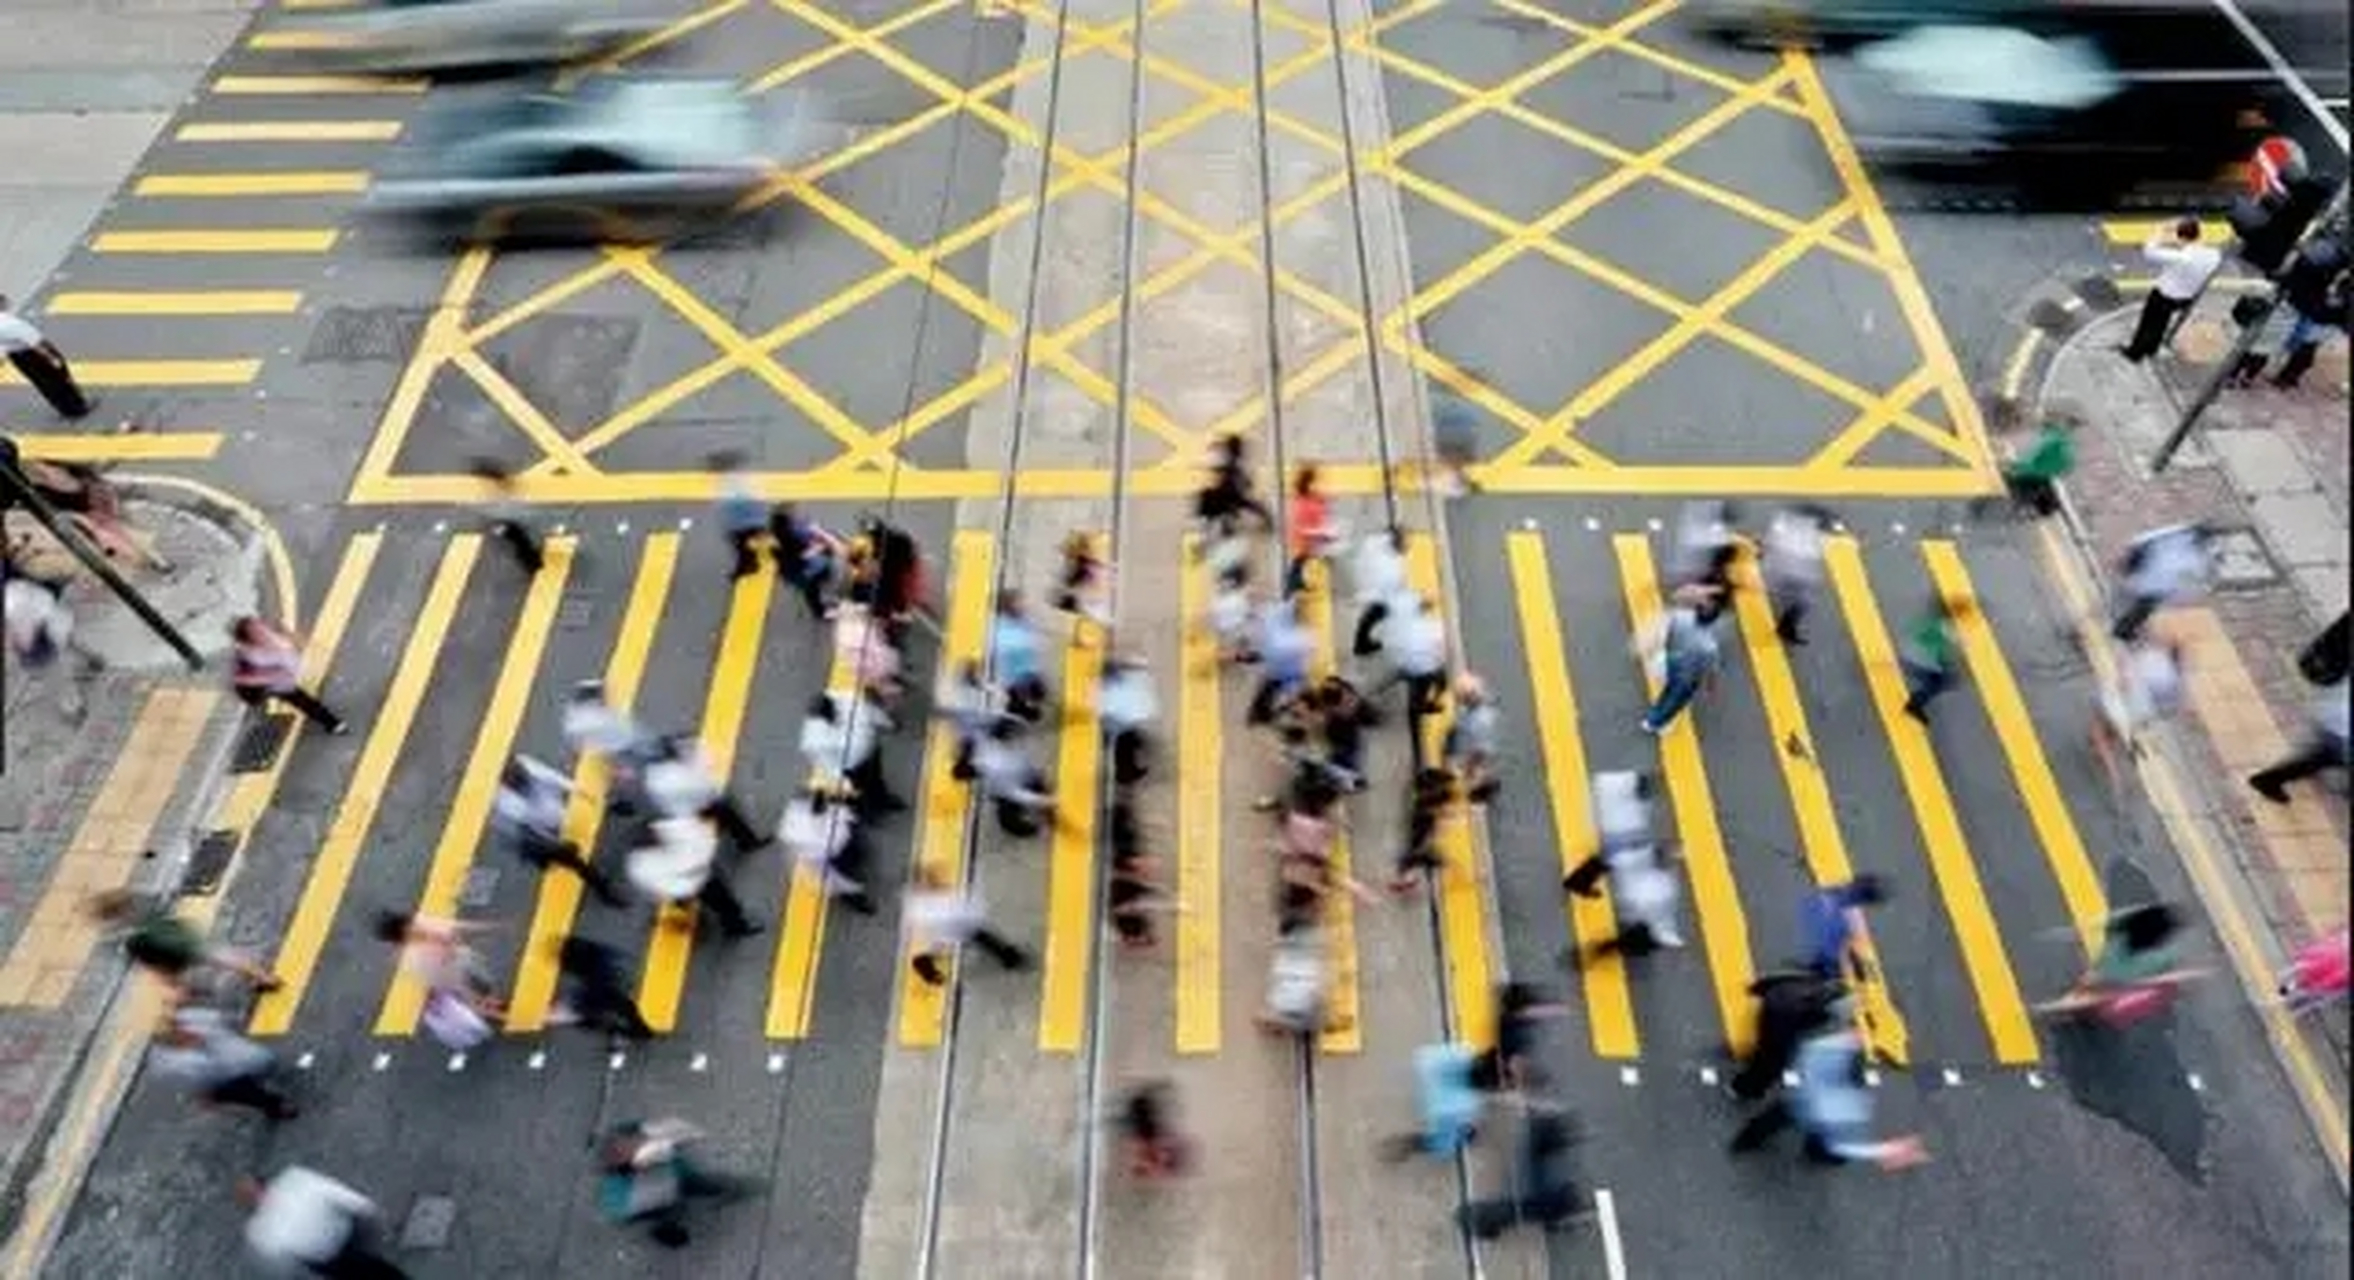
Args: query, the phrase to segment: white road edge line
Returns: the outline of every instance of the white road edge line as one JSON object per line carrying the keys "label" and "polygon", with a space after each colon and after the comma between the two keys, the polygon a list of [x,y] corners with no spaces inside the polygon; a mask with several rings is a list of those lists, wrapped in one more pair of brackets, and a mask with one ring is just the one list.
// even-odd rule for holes
{"label": "white road edge line", "polygon": [[1597,1188],[1594,1194],[1596,1215],[1605,1253],[1606,1270],[1609,1280],[1626,1280],[1627,1273],[1613,1194],[1608,1188]]}
{"label": "white road edge line", "polygon": [[2282,81],[2286,83],[2342,151],[2348,150],[2349,140],[2346,128],[2333,116],[2325,103],[2292,68],[2276,48],[2241,10],[2235,0],[2214,0],[2216,6],[2239,30]]}

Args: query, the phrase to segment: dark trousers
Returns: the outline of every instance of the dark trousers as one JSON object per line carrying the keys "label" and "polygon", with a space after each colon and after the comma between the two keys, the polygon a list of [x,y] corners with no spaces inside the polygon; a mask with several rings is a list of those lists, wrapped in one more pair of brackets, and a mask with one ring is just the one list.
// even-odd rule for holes
{"label": "dark trousers", "polygon": [[739,579],[756,572],[760,565],[756,548],[757,540],[766,530],[755,528],[726,531],[734,556],[731,577]]}
{"label": "dark trousers", "polygon": [[213,1105],[246,1107],[274,1120],[286,1118],[294,1113],[295,1108],[286,1093],[275,1084],[267,1070],[235,1077],[212,1085],[204,1094],[205,1100]]}
{"label": "dark trousers", "polygon": [[872,816],[879,813],[904,809],[907,803],[891,791],[884,771],[880,750],[869,753],[866,759],[846,772],[845,777],[856,793],[856,805],[861,816]]}
{"label": "dark trousers", "polygon": [[544,565],[544,549],[537,532],[522,520],[501,520],[494,523],[493,532],[508,548],[526,572],[536,574]]}
{"label": "dark trousers", "polygon": [[1353,654],[1358,657],[1367,657],[1379,652],[1381,647],[1378,635],[1378,630],[1389,614],[1387,603],[1377,600],[1368,604],[1360,613],[1355,626],[1352,645]]}
{"label": "dark trousers", "polygon": [[2317,341],[2289,349],[2282,364],[2272,377],[2275,385],[2284,389],[2294,389],[2314,364],[2322,344]]}
{"label": "dark trousers", "polygon": [[811,617],[815,619],[823,619],[827,605],[824,595],[826,581],[824,573],[813,566],[797,563],[780,569],[780,576],[798,592]]}
{"label": "dark trousers", "polygon": [[[967,941],[987,953],[995,964],[1009,970],[1019,970],[1028,964],[1028,952],[984,924]],[[913,961],[913,969],[923,980],[936,985],[944,981],[946,974],[940,950],[917,955]]]}
{"label": "dark trousers", "polygon": [[238,696],[247,706],[259,708],[271,700],[283,702],[316,724],[331,731],[340,728],[344,723],[341,717],[313,694],[298,685],[283,691],[270,691],[243,685],[237,691]]}
{"label": "dark trousers", "polygon": [[1148,775],[1150,768],[1151,746],[1150,740],[1142,729],[1132,729],[1112,735],[1110,746],[1115,783],[1122,786],[1129,786],[1141,781]]}
{"label": "dark trousers", "polygon": [[353,1218],[347,1237],[337,1253],[327,1260],[309,1265],[309,1270],[315,1275],[333,1280],[406,1280],[407,1273],[379,1252],[372,1224]]}
{"label": "dark trousers", "polygon": [[566,1000],[584,1027],[609,1030],[635,1038],[650,1038],[655,1034],[637,1005],[619,954],[613,948],[578,937],[565,940],[560,953],[560,971],[569,984]]}
{"label": "dark trousers", "polygon": [[1393,670],[1376,686],[1366,693],[1368,698],[1380,695],[1402,681],[1407,687],[1407,708],[1410,719],[1417,719],[1437,712],[1442,704],[1446,687],[1446,677],[1443,670],[1426,674],[1410,674],[1400,670]]}
{"label": "dark trousers", "polygon": [[1435,811],[1418,806],[1411,811],[1406,841],[1396,861],[1394,874],[1401,879],[1419,872],[1435,874],[1442,864],[1433,846],[1439,816]]}
{"label": "dark trousers", "polygon": [[698,893],[698,901],[715,915],[724,931],[732,935],[743,935],[754,931],[756,927],[723,872],[715,865]]}
{"label": "dark trousers", "polygon": [[561,867],[571,870],[608,906],[624,906],[628,899],[611,877],[587,860],[575,844],[546,834],[528,831],[517,838],[515,851],[524,862],[544,871],[552,867]]}
{"label": "dark trousers", "polygon": [[2131,339],[2123,353],[2127,359],[2139,362],[2155,354],[2165,342],[2174,318],[2191,305],[2189,300],[2170,299],[2154,289],[2147,295]]}
{"label": "dark trousers", "polygon": [[2152,616],[2156,613],[2162,602],[2161,597],[2154,595],[2139,595],[2132,599],[2117,619],[2112,628],[2112,637],[2122,643],[2131,643],[2138,639]]}
{"label": "dark trousers", "polygon": [[1252,725],[1263,725],[1271,722],[1283,704],[1297,689],[1297,682],[1283,679],[1271,675],[1262,678],[1252,698],[1246,713],[1246,722]]}
{"label": "dark trousers", "polygon": [[1043,678],[1031,674],[1009,683],[1006,689],[1006,710],[1008,714],[1024,722],[1035,725],[1043,719],[1045,704],[1048,698],[1048,689]]}
{"label": "dark trousers", "polygon": [[1904,708],[1906,714],[1925,721],[1927,708],[1934,699],[1950,689],[1954,681],[1953,672],[1941,667],[1934,668],[1900,660],[1908,695]]}
{"label": "dark trousers", "polygon": [[712,821],[719,832],[740,852],[747,852],[764,846],[768,841],[751,824],[739,805],[732,796],[724,792],[702,812],[702,816]]}
{"label": "dark trousers", "polygon": [[70,419],[79,419],[91,412],[92,404],[73,378],[69,365],[60,357],[53,360],[38,349],[9,352],[9,361],[31,386],[35,388],[60,416]]}
{"label": "dark trousers", "polygon": [[2344,746],[2316,734],[2294,753],[2251,776],[2250,785],[2261,791],[2273,791],[2293,782],[2317,775],[2333,767],[2343,767],[2346,759]]}

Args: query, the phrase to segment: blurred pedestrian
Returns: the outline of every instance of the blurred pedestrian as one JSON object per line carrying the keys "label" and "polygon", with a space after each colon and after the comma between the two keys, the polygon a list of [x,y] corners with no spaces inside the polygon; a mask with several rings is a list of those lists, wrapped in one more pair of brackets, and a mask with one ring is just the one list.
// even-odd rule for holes
{"label": "blurred pedestrian", "polygon": [[2172,718],[2182,707],[2186,692],[2184,664],[2186,646],[2161,616],[2146,626],[2137,640],[2119,648],[2114,679],[2100,689],[2091,721],[2093,745],[2116,782],[2121,781],[2118,756],[2131,757],[2140,753],[2142,736],[2149,727]]}
{"label": "blurred pedestrian", "polygon": [[1597,838],[1596,848],[1563,879],[1563,892],[1592,897],[1608,873],[1610,856],[1623,849],[1648,843],[1653,839],[1653,803],[1657,786],[1652,774],[1611,769],[1594,774],[1590,787]]}
{"label": "blurred pedestrian", "polygon": [[959,664],[936,698],[938,713],[950,726],[956,739],[951,776],[960,781],[970,781],[974,776],[973,753],[979,741],[996,721],[1003,717],[996,693],[986,682],[979,662],[969,659]]}
{"label": "blurred pedestrian", "polygon": [[978,945],[1004,970],[1019,971],[1029,967],[1029,953],[990,926],[986,903],[973,891],[957,885],[938,867],[924,867],[910,891],[901,917],[911,937],[912,966],[919,979],[937,987],[947,980],[945,957],[965,944]]}
{"label": "blurred pedestrian", "polygon": [[[2035,436],[2004,465],[2000,473],[2008,500],[2015,508],[2024,508],[2039,516],[2051,516],[2059,511],[2060,497],[2058,487],[2076,466],[2075,436],[2082,424],[2081,414],[2071,406],[2047,405]],[[1973,500],[1973,514],[1982,513],[1993,499]]]}
{"label": "blurred pedestrian", "polygon": [[485,505],[490,531],[510,552],[526,574],[536,575],[545,565],[545,543],[525,514],[516,477],[502,464],[493,458],[477,457],[470,465],[470,472],[490,488],[490,495]]}
{"label": "blurred pedestrian", "polygon": [[1160,714],[1159,698],[1148,668],[1137,656],[1115,654],[1107,660],[1097,696],[1097,715],[1113,765],[1115,784],[1125,788],[1144,780],[1156,755],[1153,728]]}
{"label": "blurred pedestrian", "polygon": [[101,927],[124,931],[123,946],[131,961],[163,981],[179,998],[207,969],[224,971],[240,975],[259,992],[277,991],[284,981],[248,953],[212,944],[195,926],[170,911],[167,905],[124,888],[94,894],[88,905],[89,914]]}
{"label": "blurred pedestrian", "polygon": [[2144,258],[2159,269],[2159,274],[2142,307],[2131,339],[2118,350],[2126,360],[2139,364],[2158,352],[2168,342],[2176,318],[2198,300],[2221,265],[2221,253],[2213,246],[2201,243],[2202,229],[2197,217],[2184,217],[2167,228],[2159,228],[2142,248]]}
{"label": "blurred pedestrian", "polygon": [[1869,1162],[1891,1173],[1926,1163],[1927,1151],[1917,1136],[1878,1140],[1871,1135],[1875,1096],[1863,1079],[1863,1042],[1852,1026],[1852,1011],[1840,1008],[1823,1026],[1802,1039],[1794,1057],[1798,1082],[1751,1117],[1732,1141],[1735,1153],[1756,1150],[1793,1123],[1802,1131],[1807,1159],[1822,1164]]}
{"label": "blurred pedestrian", "polygon": [[2335,932],[2317,937],[2300,946],[2292,956],[2277,985],[2276,991],[2280,1003],[2294,1016],[2346,1000],[2354,964],[2350,964],[2348,928],[2341,927]]}
{"label": "blurred pedestrian", "polygon": [[1351,578],[1359,613],[1353,630],[1352,653],[1361,660],[1381,651],[1382,628],[1399,598],[1410,593],[1405,533],[1394,525],[1372,532],[1359,540],[1351,560]]}
{"label": "blurred pedestrian", "polygon": [[1327,997],[1327,945],[1320,914],[1325,889],[1301,885],[1286,876],[1286,909],[1279,915],[1276,940],[1272,948],[1264,1003],[1256,1021],[1266,1032],[1304,1036],[1331,1029]]}
{"label": "blurred pedestrian", "polygon": [[1881,877],[1865,871],[1842,883],[1821,886],[1802,897],[1799,923],[1803,965],[1826,980],[1839,980],[1851,970],[1859,981],[1871,981],[1874,977],[1867,968],[1859,946],[1866,933],[1865,911],[1886,903],[1889,893]]}
{"label": "blurred pedestrian", "polygon": [[1107,889],[1107,908],[1115,933],[1124,947],[1134,951],[1149,950],[1158,941],[1154,916],[1164,911],[1182,909],[1165,886],[1155,878],[1156,863],[1144,850],[1141,831],[1130,799],[1124,793],[1116,796],[1110,809],[1109,824],[1112,864]]}
{"label": "blurred pedestrian", "polygon": [[1828,509],[1810,504],[1799,504],[1775,513],[1764,536],[1760,560],[1760,575],[1774,615],[1777,636],[1788,645],[1805,645],[1804,620],[1818,594],[1824,574],[1824,543],[1836,519]]}
{"label": "blurred pedestrian", "polygon": [[0,351],[23,377],[60,416],[72,421],[85,417],[96,407],[97,399],[86,395],[75,380],[68,359],[40,330],[11,310],[9,297],[0,294]]}
{"label": "blurred pedestrian", "polygon": [[1802,1041],[1827,1026],[1845,990],[1843,983],[1813,967],[1777,970],[1760,976],[1751,983],[1747,991],[1756,1003],[1750,1047],[1727,1086],[1735,1098],[1748,1102],[1758,1102],[1779,1086]]}
{"label": "blurred pedestrian", "polygon": [[425,987],[429,1000],[438,997],[455,1001],[488,1019],[504,1018],[505,1004],[493,995],[488,968],[469,940],[495,926],[406,912],[379,911],[372,930],[378,940],[396,947],[398,969]]}
{"label": "blurred pedestrian", "polygon": [[158,1036],[154,1064],[159,1074],[188,1084],[205,1107],[246,1107],[275,1122],[296,1117],[300,1110],[280,1083],[279,1059],[272,1051],[234,1031],[221,1011],[195,1002],[180,1002],[171,1009],[164,1029]]}
{"label": "blurred pedestrian", "polygon": [[641,788],[643,767],[657,755],[659,740],[641,727],[631,715],[609,703],[602,681],[589,680],[576,683],[568,692],[561,718],[561,733],[569,749],[579,758],[598,757],[606,763],[609,780],[608,804],[618,812],[628,812],[635,806],[630,794]]}
{"label": "blurred pedestrian", "polygon": [[755,491],[740,454],[723,453],[711,456],[709,463],[718,473],[717,522],[732,551],[731,579],[740,580],[760,570],[759,550],[770,538],[769,509]]}
{"label": "blurred pedestrian", "polygon": [[1578,1187],[1571,1153],[1581,1137],[1573,1115],[1552,1098],[1530,1097],[1523,1102],[1520,1135],[1507,1181],[1494,1196],[1465,1203],[1457,1213],[1462,1228],[1479,1239],[1491,1239],[1516,1224],[1527,1223],[1549,1232],[1564,1230],[1592,1213]]}
{"label": "blurred pedestrian", "polygon": [[1448,650],[1445,626],[1434,599],[1408,592],[1396,596],[1381,628],[1381,646],[1390,659],[1392,669],[1368,689],[1368,697],[1379,697],[1394,684],[1404,682],[1407,688],[1407,710],[1410,723],[1439,711],[1444,703]]}
{"label": "blurred pedestrian", "polygon": [[557,960],[560,994],[548,1018],[550,1025],[574,1025],[637,1039],[647,1039],[659,1034],[649,1025],[636,1001],[627,966],[617,948],[575,935],[549,940]]}
{"label": "blurred pedestrian", "polygon": [[988,633],[988,664],[994,680],[1005,693],[1007,712],[1033,725],[1041,721],[1049,694],[1043,667],[1045,642],[1028,615],[1024,598],[1017,589],[1008,588],[1000,593]]}
{"label": "blurred pedestrian", "polygon": [[1259,659],[1252,637],[1252,626],[1258,610],[1251,588],[1248,542],[1237,534],[1216,539],[1206,558],[1214,586],[1204,622],[1217,641],[1219,663],[1253,663]]}
{"label": "blurred pedestrian", "polygon": [[1424,767],[1414,775],[1408,808],[1408,829],[1388,887],[1394,896],[1409,893],[1426,881],[1435,881],[1445,861],[1437,845],[1437,835],[1454,802],[1458,778],[1444,767]]}
{"label": "blurred pedestrian", "polygon": [[[97,464],[20,457],[18,470],[33,489],[109,560],[140,565],[157,574],[170,575],[177,566],[157,549],[154,536],[131,525],[124,510],[122,490],[108,480]],[[127,422],[121,430],[132,430]]]}
{"label": "blurred pedestrian", "polygon": [[1320,471],[1314,464],[1302,464],[1296,473],[1288,506],[1286,592],[1295,594],[1306,590],[1309,584],[1309,567],[1326,559],[1340,535],[1328,501],[1322,491]]}
{"label": "blurred pedestrian", "polygon": [[89,688],[103,668],[99,660],[76,642],[76,618],[63,599],[63,585],[28,577],[10,565],[0,565],[0,574],[4,574],[4,621],[9,657],[25,672],[52,672],[60,713],[71,723],[80,724],[88,717]]}
{"label": "blurred pedestrian", "polygon": [[1500,785],[1494,768],[1500,743],[1500,715],[1486,682],[1474,673],[1464,672],[1455,683],[1455,712],[1442,743],[1442,762],[1461,780],[1467,800],[1483,804],[1493,796]]}
{"label": "blurred pedestrian", "polygon": [[331,1280],[403,1280],[407,1273],[383,1254],[377,1240],[381,1215],[378,1206],[351,1186],[303,1166],[288,1166],[265,1184],[252,1176],[239,1179],[237,1197],[251,1210],[243,1232],[248,1250],[275,1275],[306,1274]]}
{"label": "blurred pedestrian", "polygon": [[1959,680],[1960,660],[1954,624],[1970,610],[1969,602],[1938,597],[1909,625],[1898,646],[1899,664],[1907,694],[1903,712],[1925,726],[1928,722],[1928,706]]}
{"label": "blurred pedestrian", "polygon": [[894,706],[902,689],[903,654],[892,638],[892,629],[862,603],[846,602],[834,610],[833,652],[847,663],[855,687],[879,706]]}
{"label": "blurred pedestrian", "polygon": [[348,722],[298,682],[303,659],[294,635],[253,615],[243,615],[230,624],[233,643],[232,687],[247,707],[259,708],[273,700],[285,703],[333,735],[348,733]]}
{"label": "blurred pedestrian", "polygon": [[1365,752],[1367,731],[1381,721],[1378,713],[1349,680],[1333,672],[1311,688],[1306,701],[1314,720],[1313,729],[1323,744],[1323,762],[1340,789],[1351,794],[1365,789]]}
{"label": "blurred pedestrian", "polygon": [[1653,677],[1659,681],[1659,691],[1640,723],[1644,731],[1655,736],[1663,734],[1712,678],[1721,660],[1721,649],[1713,624],[1722,606],[1722,589],[1702,583],[1692,583],[1676,589],[1666,608],[1637,638],[1637,647]]}
{"label": "blurred pedestrian", "polygon": [[678,906],[697,901],[712,912],[728,938],[739,939],[760,934],[765,927],[750,916],[718,861],[717,838],[708,821],[696,816],[661,817],[649,825],[652,842],[636,849],[628,856],[627,871],[631,883],[653,900]]}
{"label": "blurred pedestrian", "polygon": [[879,517],[869,515],[861,522],[861,535],[872,550],[874,558],[875,613],[895,626],[910,620],[922,620],[937,630],[936,620],[927,616],[929,588],[920,544],[902,528]]}
{"label": "blurred pedestrian", "polygon": [[1658,948],[1679,949],[1686,945],[1676,918],[1681,894],[1681,879],[1677,873],[1678,858],[1672,845],[1658,841],[1621,846],[1605,856],[1619,927],[1617,934],[1570,956],[1573,969],[1608,955],[1647,956]]}
{"label": "blurred pedestrian", "polygon": [[[1475,488],[1467,472],[1479,453],[1478,428],[1481,410],[1466,397],[1447,386],[1433,386],[1431,390],[1432,445],[1439,467],[1435,488],[1442,497],[1459,497]],[[1464,368],[1459,371],[1467,378],[1477,382],[1486,382],[1484,373],[1476,369]]]}
{"label": "blurred pedestrian", "polygon": [[778,504],[768,514],[768,527],[779,572],[784,581],[796,589],[813,621],[832,618],[835,606],[828,598],[828,591],[840,569],[844,553],[843,541],[800,513],[791,504]]}
{"label": "blurred pedestrian", "polygon": [[710,821],[740,854],[765,847],[771,840],[754,826],[715,770],[700,743],[688,735],[668,735],[656,740],[653,753],[643,770],[643,787],[656,813],[666,817],[698,817]]}
{"label": "blurred pedestrian", "polygon": [[1255,519],[1262,530],[1273,529],[1275,521],[1268,507],[1255,496],[1242,436],[1227,434],[1212,442],[1207,463],[1209,474],[1196,499],[1196,517],[1210,533],[1231,534],[1239,528],[1239,518],[1247,514]]}
{"label": "blurred pedestrian", "polygon": [[2289,755],[2249,777],[2249,786],[2270,801],[2279,804],[2289,803],[2288,785],[2333,768],[2344,770],[2354,758],[2354,737],[2350,737],[2349,691],[2354,682],[2342,679],[2321,693],[2311,709],[2312,723],[2304,742]]}
{"label": "blurred pedestrian", "polygon": [[1567,1015],[1567,1006],[1549,998],[1532,983],[1513,981],[1499,985],[1495,997],[1496,1043],[1480,1054],[1474,1068],[1474,1085],[1486,1092],[1519,1091],[1543,1086],[1545,1074],[1537,1055],[1537,1038],[1544,1022]]}
{"label": "blurred pedestrian", "polygon": [[887,714],[870,700],[854,694],[831,692],[817,695],[810,704],[800,732],[799,750],[821,785],[849,788],[858,813],[870,817],[904,810],[908,803],[891,790],[880,754],[881,735],[894,726]]}
{"label": "blurred pedestrian", "polygon": [[1254,727],[1271,724],[1290,702],[1306,689],[1315,641],[1301,619],[1294,599],[1267,600],[1262,606],[1258,651],[1261,678],[1246,711],[1246,722]]}
{"label": "blurred pedestrian", "polygon": [[576,843],[566,838],[563,830],[567,808],[576,788],[564,775],[533,757],[518,754],[504,769],[491,809],[491,830],[526,864],[544,872],[555,866],[570,870],[609,907],[625,907],[629,901],[619,885],[603,869],[591,863]]}
{"label": "blurred pedestrian", "polygon": [[1111,567],[1099,548],[1096,536],[1086,530],[1072,530],[1065,538],[1059,550],[1060,560],[1054,604],[1055,608],[1070,617],[1072,623],[1071,642],[1082,647],[1086,644],[1085,624],[1102,629],[1110,628],[1110,591]]}
{"label": "blurred pedestrian", "polygon": [[679,1118],[622,1122],[608,1131],[599,1145],[599,1205],[608,1221],[618,1224],[647,1224],[651,1240],[664,1248],[682,1248],[690,1242],[686,1211],[698,1200],[720,1207],[755,1194],[763,1184],[758,1178],[715,1170],[693,1157],[689,1149],[707,1136],[703,1131]]}
{"label": "blurred pedestrian", "polygon": [[1117,1125],[1130,1176],[1149,1182],[1184,1174],[1192,1165],[1194,1144],[1178,1127],[1174,1086],[1162,1079],[1136,1085],[1122,1094],[1117,1115]]}
{"label": "blurred pedestrian", "polygon": [[1382,1144],[1383,1153],[1392,1161],[1403,1161],[1420,1154],[1450,1159],[1474,1141],[1485,1103],[1472,1078],[1478,1055],[1466,1045],[1449,1043],[1421,1046],[1412,1054],[1419,1122],[1416,1131],[1391,1137]]}
{"label": "blurred pedestrian", "polygon": [[2190,603],[2204,590],[2212,570],[2213,531],[2202,523],[2165,526],[2139,535],[2127,546],[2120,560],[2120,588],[2127,600],[2112,628],[2112,638],[2124,643],[2134,642],[2158,609]]}
{"label": "blurred pedestrian", "polygon": [[873,916],[878,908],[860,878],[868,856],[851,806],[842,803],[820,787],[803,788],[785,808],[779,823],[779,838],[797,865],[811,872],[828,899],[840,898],[852,911]]}
{"label": "blurred pedestrian", "polygon": [[1674,587],[1700,584],[1728,594],[1733,588],[1731,570],[1739,555],[1741,544],[1737,531],[1740,511],[1736,504],[1719,498],[1688,502],[1679,512],[1669,578]]}
{"label": "blurred pedestrian", "polygon": [[2348,325],[2350,301],[2354,301],[2354,279],[2349,276],[2348,250],[2342,233],[2312,237],[2301,247],[2283,285],[2283,295],[2294,318],[2282,342],[2283,360],[2271,379],[2280,390],[2294,390],[2317,360],[2322,344],[2334,333],[2343,335]]}
{"label": "blurred pedestrian", "polygon": [[973,767],[981,796],[992,805],[1000,829],[1012,837],[1023,838],[1038,835],[1044,823],[1055,821],[1054,803],[1045,773],[1028,758],[1018,721],[1000,718],[975,745]]}

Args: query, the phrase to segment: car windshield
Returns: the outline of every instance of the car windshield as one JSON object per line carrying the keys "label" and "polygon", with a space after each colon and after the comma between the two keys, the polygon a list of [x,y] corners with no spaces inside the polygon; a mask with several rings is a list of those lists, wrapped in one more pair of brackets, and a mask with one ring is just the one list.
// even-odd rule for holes
{"label": "car windshield", "polygon": [[2075,37],[2044,38],[2010,27],[1927,27],[1869,47],[1857,54],[1859,62],[1914,94],[2012,106],[2071,109],[2089,106],[2117,94],[2123,83],[2091,41]]}

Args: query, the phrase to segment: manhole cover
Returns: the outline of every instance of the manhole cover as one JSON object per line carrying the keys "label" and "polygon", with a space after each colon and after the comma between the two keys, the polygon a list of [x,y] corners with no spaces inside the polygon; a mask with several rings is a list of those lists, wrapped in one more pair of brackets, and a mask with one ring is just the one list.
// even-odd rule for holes
{"label": "manhole cover", "polygon": [[2217,532],[2212,543],[2216,585],[2227,588],[2247,588],[2271,585],[2279,581],[2281,574],[2261,540],[2251,529],[2228,529]]}
{"label": "manhole cover", "polygon": [[293,724],[293,716],[288,714],[266,714],[248,725],[238,742],[233,755],[230,771],[234,774],[247,774],[265,771],[275,759]]}
{"label": "manhole cover", "polygon": [[215,830],[205,834],[193,849],[179,887],[180,896],[208,896],[218,890],[228,865],[239,845],[239,834],[228,830]]}
{"label": "manhole cover", "polygon": [[2073,291],[2091,310],[2102,312],[2113,310],[2123,305],[2124,297],[2113,281],[2106,274],[2082,277],[2073,284]]}
{"label": "manhole cover", "polygon": [[404,1222],[399,1239],[399,1246],[405,1250],[434,1250],[446,1247],[454,1223],[455,1199],[443,1196],[424,1196],[417,1200]]}

